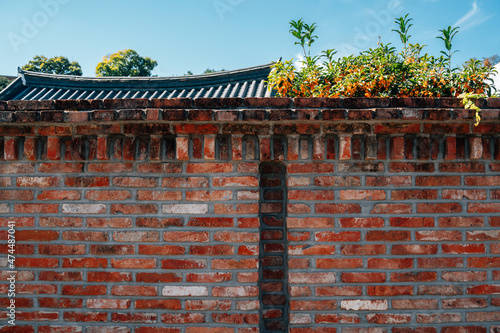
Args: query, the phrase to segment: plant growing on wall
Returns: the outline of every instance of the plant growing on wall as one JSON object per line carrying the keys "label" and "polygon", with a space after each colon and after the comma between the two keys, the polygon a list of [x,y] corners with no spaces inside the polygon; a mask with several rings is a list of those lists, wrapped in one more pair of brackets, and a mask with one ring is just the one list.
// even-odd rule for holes
{"label": "plant growing on wall", "polygon": [[450,27],[440,30],[442,35],[437,37],[444,41],[444,49],[438,58],[423,52],[425,45],[411,43],[409,31],[412,26],[411,19],[406,15],[395,20],[396,27],[393,31],[398,34],[403,45],[401,52],[391,45],[379,42],[376,48],[371,48],[356,55],[352,55],[335,59],[335,50],[325,50],[318,56],[310,56],[310,47],[318,37],[313,34],[317,24],[308,25],[301,20],[290,22],[290,32],[297,40],[295,44],[300,45],[304,54],[304,59],[300,68],[295,67],[292,60],[275,62],[268,79],[269,88],[276,90],[278,96],[289,97],[458,97],[468,93],[470,98],[490,96],[494,91],[491,78],[496,71],[492,66],[488,66],[476,59],[470,59],[459,68],[451,68],[451,57],[458,51],[453,50],[453,40],[459,31],[458,27]]}

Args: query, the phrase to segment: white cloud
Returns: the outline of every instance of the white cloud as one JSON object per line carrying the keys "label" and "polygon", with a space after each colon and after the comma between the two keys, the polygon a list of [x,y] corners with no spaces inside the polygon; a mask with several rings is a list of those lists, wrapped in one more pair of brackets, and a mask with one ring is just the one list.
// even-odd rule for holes
{"label": "white cloud", "polygon": [[305,61],[304,55],[300,53],[298,53],[297,55],[296,53],[295,59],[293,63],[296,69],[300,69],[304,66],[303,62]]}
{"label": "white cloud", "polygon": [[460,27],[460,31],[464,31],[469,29],[488,20],[494,16],[492,15],[488,15],[481,9],[476,0],[472,3],[472,8],[463,16],[459,20],[452,25]]}

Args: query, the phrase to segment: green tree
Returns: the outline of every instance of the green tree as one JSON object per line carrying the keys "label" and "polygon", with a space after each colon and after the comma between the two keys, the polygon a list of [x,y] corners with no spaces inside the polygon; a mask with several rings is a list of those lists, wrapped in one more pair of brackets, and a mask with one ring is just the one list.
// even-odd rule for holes
{"label": "green tree", "polygon": [[119,51],[108,56],[103,57],[103,61],[96,66],[96,76],[100,77],[109,76],[151,76],[151,71],[157,66],[157,62],[148,57],[141,57],[136,51],[129,49]]}
{"label": "green tree", "polygon": [[202,73],[205,74],[213,73],[226,71],[225,69],[217,70],[209,68],[208,68]]}
{"label": "green tree", "polygon": [[65,57],[61,56],[57,57],[47,58],[43,56],[36,55],[33,59],[29,61],[26,65],[22,67],[23,70],[53,74],[70,75],[82,76],[82,71],[81,67],[79,63],[75,61],[71,62]]}
{"label": "green tree", "polygon": [[8,84],[9,86],[10,81],[5,77],[0,77],[0,91],[4,89]]}

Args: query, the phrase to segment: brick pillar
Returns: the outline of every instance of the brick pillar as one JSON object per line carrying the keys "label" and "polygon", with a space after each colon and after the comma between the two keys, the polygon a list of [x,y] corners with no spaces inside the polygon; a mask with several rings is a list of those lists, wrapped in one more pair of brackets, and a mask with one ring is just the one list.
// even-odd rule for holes
{"label": "brick pillar", "polygon": [[260,164],[260,208],[259,212],[260,220],[260,261],[259,276],[261,317],[260,322],[260,332],[288,332],[289,304],[287,273],[288,269],[286,229],[286,200],[287,196],[285,170],[285,166],[279,162],[265,162]]}

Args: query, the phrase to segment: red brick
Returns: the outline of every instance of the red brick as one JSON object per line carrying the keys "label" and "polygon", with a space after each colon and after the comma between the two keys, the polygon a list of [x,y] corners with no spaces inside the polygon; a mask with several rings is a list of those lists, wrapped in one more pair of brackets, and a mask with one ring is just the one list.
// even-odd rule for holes
{"label": "red brick", "polygon": [[231,259],[213,259],[211,264],[211,268],[214,269],[220,269],[224,270],[231,269],[249,269],[254,268],[252,269],[258,268],[258,260],[256,259],[243,259],[239,260]]}
{"label": "red brick", "polygon": [[393,258],[391,259],[386,259],[370,258],[367,262],[367,267],[373,269],[408,269],[413,267],[413,259],[408,258],[400,259]]}
{"label": "red brick", "polygon": [[38,170],[39,172],[54,173],[81,173],[83,170],[83,163],[40,163]]}
{"label": "red brick", "polygon": [[374,296],[392,296],[409,295],[413,295],[413,286],[410,285],[406,286],[386,286],[380,285],[382,286],[367,286],[367,295]]}
{"label": "red brick", "polygon": [[382,324],[400,324],[407,323],[411,322],[411,315],[405,314],[390,314],[380,313],[378,314],[367,314],[366,317],[369,323]]}
{"label": "red brick", "polygon": [[46,271],[42,271],[39,275],[39,280],[42,281],[83,281],[82,272],[62,272]]}
{"label": "red brick", "polygon": [[419,241],[432,241],[436,242],[445,241],[458,241],[462,240],[462,233],[459,231],[443,231],[439,230],[441,231],[419,231],[415,232],[415,239]]}
{"label": "red brick", "polygon": [[432,200],[437,199],[438,194],[438,190],[394,190],[396,191],[392,191],[391,198],[391,200],[414,200],[412,199],[421,200]]}
{"label": "red brick", "polygon": [[118,268],[118,269],[122,268],[129,269],[148,269],[155,268],[156,266],[156,259],[146,259],[140,258],[142,259],[111,259],[111,266],[114,268]]}
{"label": "red brick", "polygon": [[316,255],[333,255],[335,252],[335,246],[333,245],[289,245],[288,250],[288,254],[292,256],[297,255],[305,255],[309,256]]}
{"label": "red brick", "polygon": [[446,309],[455,308],[480,308],[487,307],[488,303],[486,299],[482,298],[456,298],[452,299],[446,299],[442,300],[443,308],[448,308]]}
{"label": "red brick", "polygon": [[[485,171],[485,166],[484,164],[476,163],[472,162],[474,163],[440,163],[439,166],[439,171],[442,172],[450,172],[471,173],[479,173],[477,172],[484,173]],[[465,177],[467,181],[467,179],[469,177]]]}
{"label": "red brick", "polygon": [[485,204],[479,203],[470,203],[469,205],[468,203],[468,208],[467,212],[470,213],[496,213],[500,212],[500,203],[483,203]]}
{"label": "red brick", "polygon": [[293,273],[289,273],[289,283],[294,284],[327,284],[334,283],[336,279],[335,273],[295,273],[291,272]]}
{"label": "red brick", "polygon": [[65,268],[70,268],[68,267],[77,268],[106,268],[107,266],[107,259],[97,258],[63,258],[63,262],[62,267]]}
{"label": "red brick", "polygon": [[88,166],[88,171],[92,172],[105,173],[112,173],[131,172],[133,169],[133,164],[131,163],[89,163]]}
{"label": "red brick", "polygon": [[404,273],[400,273],[394,272],[396,273],[391,273],[390,278],[391,282],[409,282],[430,281],[435,281],[437,278],[437,273],[435,272],[418,272],[414,273],[412,272]]}
{"label": "red brick", "polygon": [[[63,239],[65,240],[76,241],[85,241],[100,242],[107,241],[108,239],[108,234],[103,232],[90,232],[81,231],[83,232],[77,231],[65,231],[67,232],[63,232]],[[91,248],[92,250],[92,246],[91,244]]]}
{"label": "red brick", "polygon": [[479,231],[468,231],[467,234],[466,239],[469,241],[490,241],[500,240],[500,231],[495,230],[491,230],[485,231],[477,230]]}
{"label": "red brick", "polygon": [[[34,164],[9,163],[7,164],[0,164],[0,173],[5,174],[16,174],[31,173],[35,171],[35,169]],[[36,180],[36,177],[19,177],[26,179],[27,182],[30,182],[30,178],[35,178]],[[38,187],[35,185],[29,185],[27,186]],[[46,178],[44,177],[39,177],[42,178]]]}
{"label": "red brick", "polygon": [[[337,187],[352,186],[360,186],[361,182],[360,177],[348,177],[328,176],[323,176],[319,177],[314,177],[314,186],[322,186],[329,187],[333,186]],[[293,178],[289,177],[289,182]],[[308,183],[302,185],[309,185],[309,181]],[[290,182],[289,185],[290,187]]]}
{"label": "red brick", "polygon": [[200,174],[207,173],[229,173],[233,171],[233,165],[229,163],[188,163],[186,169],[187,173],[202,173]]}
{"label": "red brick", "polygon": [[487,333],[486,327],[478,326],[444,326],[443,328],[442,326],[440,333]]}
{"label": "red brick", "polygon": [[39,254],[48,255],[80,255],[85,254],[85,245],[82,244],[78,245],[70,245],[54,244],[48,245],[50,244],[40,244],[38,247]]}
{"label": "red brick", "polygon": [[378,283],[385,282],[386,280],[386,274],[384,273],[360,273],[344,272],[346,273],[342,273],[341,280],[345,283]]}
{"label": "red brick", "polygon": [[287,227],[291,229],[312,228],[312,229],[319,228],[334,228],[334,218],[319,218],[311,217],[309,218],[287,218]]}
{"label": "red brick", "polygon": [[384,254],[386,251],[386,246],[381,244],[379,245],[357,245],[354,244],[350,245],[342,245],[341,247],[341,251],[342,255],[375,255]]}
{"label": "red brick", "polygon": [[234,247],[230,245],[191,245],[190,248],[190,252],[188,252],[192,255],[215,256],[233,255],[234,253]]}
{"label": "red brick", "polygon": [[9,201],[9,200],[18,201],[26,201],[33,200],[34,196],[33,191],[27,190],[7,190],[5,189],[0,192],[0,200]]}
{"label": "red brick", "polygon": [[[486,249],[484,244],[442,244],[442,249],[443,253],[461,254],[486,253]],[[471,259],[473,258],[468,258]],[[468,266],[471,267],[473,266]]]}
{"label": "red brick", "polygon": [[291,200],[313,200],[317,201],[324,200],[332,200],[334,199],[334,195],[333,191],[323,190],[289,190],[288,193],[288,199]]}
{"label": "red brick", "polygon": [[166,259],[161,261],[161,268],[164,269],[203,269],[207,267],[207,260],[205,259]]}
{"label": "red brick", "polygon": [[64,312],[64,316],[63,314],[64,321],[85,322],[106,322],[107,320],[107,313],[105,312]]}
{"label": "red brick", "polygon": [[397,230],[391,231],[380,231],[376,230],[378,231],[369,231],[366,233],[366,237],[365,237],[367,241],[386,241],[390,242],[401,241],[408,241],[411,239],[411,235],[410,231]]}
{"label": "red brick", "polygon": [[463,267],[464,265],[463,258],[418,258],[417,260],[419,269],[420,268],[440,268],[459,267]]}
{"label": "red brick", "polygon": [[118,242],[159,242],[159,232],[151,231],[124,231],[122,232],[113,232],[113,239]]}
{"label": "red brick", "polygon": [[191,218],[188,223],[187,225],[193,227],[205,227],[203,228],[210,227],[233,227],[234,225],[233,218],[203,218],[199,217],[201,218]]}
{"label": "red brick", "polygon": [[315,297],[316,296],[321,296],[319,297],[326,296],[358,296],[362,295],[362,287],[360,286],[345,286],[341,287],[315,287],[316,291]]}
{"label": "red brick", "polygon": [[69,187],[105,187],[109,186],[109,178],[107,177],[66,177],[65,180],[65,185]]}
{"label": "red brick", "polygon": [[80,285],[64,285],[62,288],[62,295],[74,295],[83,296],[98,295],[102,295],[106,294],[106,286],[102,285],[88,285],[84,286]]}
{"label": "red brick", "polygon": [[140,244],[139,247],[139,254],[156,255],[181,255],[185,253],[185,249],[183,246],[165,245],[146,245]]}
{"label": "red brick", "polygon": [[165,228],[171,226],[181,226],[184,224],[183,223],[182,219],[178,218],[164,218],[160,219],[156,218],[139,218],[139,216],[136,220],[136,226],[138,227],[159,228]]}
{"label": "red brick", "polygon": [[427,255],[436,254],[438,250],[438,246],[436,245],[420,245],[414,244],[410,245],[404,244],[395,244],[397,245],[393,245],[391,250],[391,254],[396,255]]}
{"label": "red brick", "polygon": [[127,200],[125,199],[131,198],[131,194],[129,191],[117,190],[109,190],[97,191],[94,190],[86,192],[85,197],[86,199],[93,200],[103,201],[110,200]]}
{"label": "red brick", "polygon": [[[231,200],[233,197],[233,191],[225,190],[227,191],[194,191],[186,192],[186,201],[220,201]],[[164,199],[167,200],[180,200],[181,198],[180,191],[179,194],[175,199]]]}
{"label": "red brick", "polygon": [[358,231],[353,231],[339,232],[328,231],[324,232],[317,232],[315,235],[315,240],[319,242],[356,242],[360,241],[361,235],[362,234]]}
{"label": "red brick", "polygon": [[461,185],[461,177],[459,176],[417,176],[416,179],[416,185],[419,186],[433,186],[437,187],[446,186],[457,186]]}
{"label": "red brick", "polygon": [[322,269],[341,269],[358,268],[363,267],[363,260],[360,258],[351,258],[349,259],[316,259],[316,267]]}
{"label": "red brick", "polygon": [[384,226],[384,219],[375,217],[371,218],[340,218],[339,221],[341,227],[344,228],[379,228]]}
{"label": "red brick", "polygon": [[188,273],[186,276],[186,281],[188,282],[199,283],[219,283],[223,282],[228,281],[231,279],[232,275],[231,273]]}
{"label": "red brick", "polygon": [[[367,176],[366,179],[366,185],[369,186],[377,186],[375,187],[384,186],[395,186],[399,187],[406,186],[410,186],[411,184],[411,176],[381,176],[373,177]],[[397,191],[393,191],[393,193],[395,192]]]}
{"label": "red brick", "polygon": [[80,200],[81,196],[80,192],[78,191],[42,191],[37,197],[38,200]]}
{"label": "red brick", "polygon": [[462,206],[458,203],[434,203],[436,204],[428,203],[421,203],[417,204],[417,213],[429,214],[430,213],[434,214],[445,213],[458,213],[462,211]]}
{"label": "red brick", "polygon": [[157,178],[151,178],[129,177],[114,177],[113,180],[113,185],[121,187],[130,187],[137,188],[152,187],[156,187],[158,182]]}
{"label": "red brick", "polygon": [[430,227],[434,227],[434,219],[431,217],[393,217],[395,218],[390,218],[390,225],[393,227],[406,227],[415,228]]}
{"label": "red brick", "polygon": [[198,232],[184,231],[186,232],[178,231],[172,231],[170,232],[163,232],[163,237],[165,241],[170,242],[208,242],[209,240],[209,233],[207,232]]}
{"label": "red brick", "polygon": [[486,271],[458,271],[460,272],[454,271],[456,272],[443,272],[442,275],[442,279],[446,281],[455,282],[481,281],[485,281],[487,280],[487,276]]}
{"label": "red brick", "polygon": [[87,273],[87,281],[90,282],[115,282],[132,281],[132,277],[131,273],[119,272],[110,272],[92,271]]}
{"label": "red brick", "polygon": [[418,295],[460,295],[464,292],[462,286],[455,285],[433,285],[431,286],[418,286]]}
{"label": "red brick", "polygon": [[14,212],[17,213],[38,214],[44,214],[57,213],[58,211],[58,204],[15,204],[14,207]]}
{"label": "red brick", "polygon": [[137,309],[159,309],[176,310],[180,310],[181,308],[181,301],[176,299],[145,299],[143,300],[136,300],[134,303],[134,308]]}
{"label": "red brick", "polygon": [[[136,323],[155,323],[157,318],[157,314],[153,313],[133,313],[135,314],[127,313],[112,313],[111,315],[111,319],[113,322]],[[106,329],[118,330],[118,329],[108,326],[106,326]]]}
{"label": "red brick", "polygon": [[386,196],[385,191],[381,190],[341,190],[340,193],[340,199],[343,200],[385,200]]}
{"label": "red brick", "polygon": [[495,294],[500,294],[500,285],[496,285],[492,284],[494,285],[480,285],[472,286],[467,289],[467,294],[478,294],[482,295]]}
{"label": "red brick", "polygon": [[136,277],[136,281],[139,282],[153,283],[158,282],[164,282],[168,283],[173,282],[178,282],[182,281],[182,274],[178,273],[153,273],[139,272]]}
{"label": "red brick", "polygon": [[475,268],[499,267],[500,267],[500,257],[470,257],[472,258],[467,258],[468,267]]}
{"label": "red brick", "polygon": [[412,211],[412,205],[410,204],[375,204],[372,210],[371,209],[371,214],[410,214]]}
{"label": "red brick", "polygon": [[146,286],[128,285],[116,286],[116,285],[111,288],[111,295],[124,296],[156,296],[157,294],[157,287],[155,286]]}
{"label": "red brick", "polygon": [[361,206],[358,204],[331,204],[316,203],[315,205],[315,209],[316,213],[321,214],[352,214],[361,213]]}
{"label": "red brick", "polygon": [[287,172],[290,173],[333,173],[333,164],[319,163],[297,163],[292,164],[287,165]]}
{"label": "red brick", "polygon": [[440,217],[439,220],[439,226],[442,228],[446,228],[467,227],[480,227],[484,226],[484,218],[482,217]]}
{"label": "red brick", "polygon": [[58,239],[59,235],[59,232],[47,230],[18,230],[15,235],[17,241],[50,241]]}

